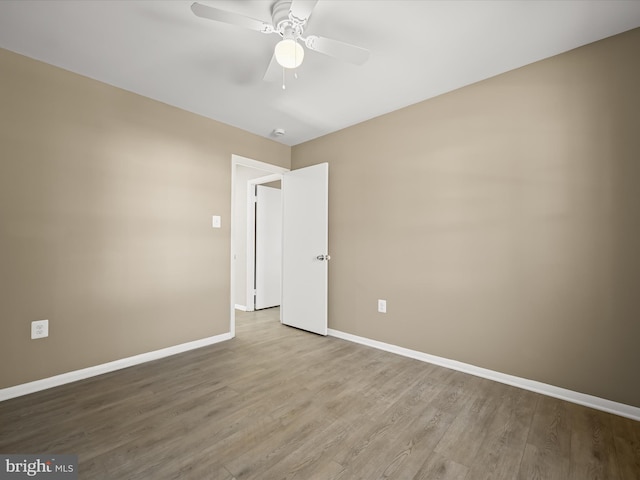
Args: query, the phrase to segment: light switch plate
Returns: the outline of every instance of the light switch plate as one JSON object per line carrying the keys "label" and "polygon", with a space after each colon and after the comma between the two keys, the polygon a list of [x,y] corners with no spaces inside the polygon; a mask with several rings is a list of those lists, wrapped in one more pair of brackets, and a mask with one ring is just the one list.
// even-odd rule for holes
{"label": "light switch plate", "polygon": [[378,312],[382,313],[386,313],[387,306],[386,301],[387,300],[379,299],[378,302]]}
{"label": "light switch plate", "polygon": [[212,227],[215,228],[221,228],[221,217],[217,215],[214,215],[212,218]]}

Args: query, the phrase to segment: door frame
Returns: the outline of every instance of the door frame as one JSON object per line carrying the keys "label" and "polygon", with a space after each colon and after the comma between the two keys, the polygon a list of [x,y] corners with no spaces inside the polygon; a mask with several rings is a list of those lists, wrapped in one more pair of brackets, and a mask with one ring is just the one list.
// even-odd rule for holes
{"label": "door frame", "polygon": [[[253,286],[255,283],[255,211],[253,207],[253,201],[255,198],[255,186],[276,181],[282,181],[282,173],[277,173],[254,179],[248,180],[247,185],[247,236],[246,240],[247,244],[246,255],[246,294],[248,299],[253,293]],[[246,305],[246,311],[255,311],[255,301],[252,305]]]}
{"label": "door frame", "polygon": [[236,180],[236,167],[242,166],[265,171],[265,175],[276,174],[280,174],[290,171],[290,169],[240,156],[241,155],[231,154],[231,187],[230,242],[230,336],[235,338],[235,314],[236,296],[235,279],[236,281],[235,266],[236,254],[234,241],[235,235],[235,230],[239,227],[235,225],[235,212],[237,208],[235,204]]}

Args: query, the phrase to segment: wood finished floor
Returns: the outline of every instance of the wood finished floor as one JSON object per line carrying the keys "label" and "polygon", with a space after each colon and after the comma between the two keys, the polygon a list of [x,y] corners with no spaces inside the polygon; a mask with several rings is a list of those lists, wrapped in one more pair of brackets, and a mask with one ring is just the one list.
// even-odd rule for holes
{"label": "wood finished floor", "polygon": [[400,479],[479,480],[483,479],[640,480],[640,423],[447,369],[329,337],[321,337],[280,325],[277,308],[255,313],[237,313],[237,338],[220,344],[0,403],[0,453],[78,453],[80,480],[93,479],[268,479]]}

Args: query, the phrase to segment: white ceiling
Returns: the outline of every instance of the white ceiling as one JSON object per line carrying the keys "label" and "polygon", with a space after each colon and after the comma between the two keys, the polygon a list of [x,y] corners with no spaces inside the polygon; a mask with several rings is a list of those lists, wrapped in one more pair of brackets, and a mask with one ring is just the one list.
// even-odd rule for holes
{"label": "white ceiling", "polygon": [[[372,58],[363,66],[356,66],[308,50],[296,80],[290,79],[284,92],[280,84],[262,81],[278,37],[196,17],[190,10],[191,1],[0,0],[0,47],[58,66],[63,68],[269,138],[276,127],[286,129],[286,135],[275,140],[291,146],[475,82],[606,37],[640,26],[640,1],[592,0],[500,0],[496,1],[428,0],[319,0],[304,34],[316,34],[369,48]],[[271,0],[201,0],[205,4],[270,22]]]}

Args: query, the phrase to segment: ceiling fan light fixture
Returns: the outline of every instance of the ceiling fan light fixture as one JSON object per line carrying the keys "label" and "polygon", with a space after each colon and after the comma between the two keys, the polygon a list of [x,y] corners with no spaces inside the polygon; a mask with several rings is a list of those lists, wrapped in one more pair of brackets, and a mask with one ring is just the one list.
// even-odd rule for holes
{"label": "ceiling fan light fixture", "polygon": [[278,43],[275,48],[275,57],[278,64],[285,68],[292,69],[299,67],[304,59],[304,49],[300,44],[293,39],[289,38],[285,38]]}

